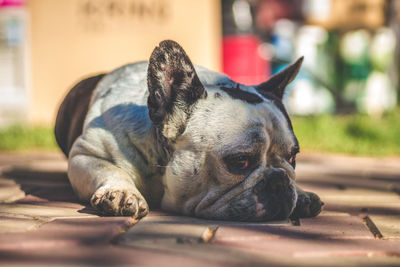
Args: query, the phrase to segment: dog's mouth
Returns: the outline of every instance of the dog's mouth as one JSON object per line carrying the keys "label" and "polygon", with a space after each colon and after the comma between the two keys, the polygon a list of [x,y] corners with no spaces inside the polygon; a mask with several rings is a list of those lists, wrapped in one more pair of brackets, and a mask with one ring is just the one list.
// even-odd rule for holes
{"label": "dog's mouth", "polygon": [[230,189],[225,192],[211,191],[201,200],[194,210],[195,216],[211,219],[243,221],[261,221],[285,219],[290,215],[294,208],[297,199],[297,195],[294,184],[283,169],[277,168],[273,168],[255,177],[250,177],[241,183]]}
{"label": "dog's mouth", "polygon": [[[279,181],[277,185],[269,185],[274,182],[272,178],[272,181],[267,181],[267,184],[261,184],[253,188],[253,193],[256,197],[255,196],[256,208],[256,213],[254,217],[249,219],[256,221],[273,220],[280,220],[288,218],[294,209],[297,199],[297,193],[294,185],[291,183],[286,186],[279,183]],[[238,203],[233,203],[233,207],[241,203]],[[260,182],[264,183],[264,181]]]}

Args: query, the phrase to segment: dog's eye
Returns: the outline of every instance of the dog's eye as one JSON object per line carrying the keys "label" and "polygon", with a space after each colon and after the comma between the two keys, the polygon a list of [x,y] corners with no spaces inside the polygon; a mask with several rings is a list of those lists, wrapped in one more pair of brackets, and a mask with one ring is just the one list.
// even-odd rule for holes
{"label": "dog's eye", "polygon": [[227,167],[228,171],[234,174],[244,174],[248,171],[254,168],[257,162],[257,157],[253,155],[249,155],[245,154],[244,155],[240,155],[228,156],[224,158],[224,161]]}
{"label": "dog's eye", "polygon": [[299,148],[298,147],[294,147],[292,150],[291,154],[287,157],[287,159],[288,163],[292,165],[293,168],[297,167],[296,166],[296,155],[299,151]]}
{"label": "dog's eye", "polygon": [[246,156],[240,156],[235,160],[234,164],[237,165],[235,166],[241,169],[245,169],[249,167],[249,158]]}

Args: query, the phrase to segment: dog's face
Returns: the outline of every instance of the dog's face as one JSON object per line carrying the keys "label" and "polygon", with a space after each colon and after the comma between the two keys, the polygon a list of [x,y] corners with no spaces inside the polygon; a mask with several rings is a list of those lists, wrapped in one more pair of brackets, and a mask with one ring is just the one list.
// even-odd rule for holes
{"label": "dog's face", "polygon": [[295,157],[299,147],[290,122],[281,100],[286,85],[294,79],[301,65],[301,59],[263,84],[256,86],[244,86],[229,82],[213,84],[202,84],[192,64],[181,47],[173,41],[163,41],[154,51],[150,59],[148,74],[149,97],[148,104],[150,117],[162,136],[173,149],[164,176],[165,191],[162,203],[164,209],[210,219],[255,221],[287,218],[295,207],[297,196],[293,180],[295,179]]}

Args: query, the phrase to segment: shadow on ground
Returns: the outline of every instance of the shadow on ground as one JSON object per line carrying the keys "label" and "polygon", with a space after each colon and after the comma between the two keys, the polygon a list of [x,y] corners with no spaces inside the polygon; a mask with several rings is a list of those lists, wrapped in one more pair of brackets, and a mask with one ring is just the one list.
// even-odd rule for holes
{"label": "shadow on ground", "polygon": [[[19,185],[21,190],[25,192],[26,196],[30,195],[36,198],[41,199],[44,201],[57,201],[78,203],[79,201],[75,195],[68,179],[66,172],[58,171],[46,171],[34,170],[19,168],[15,168],[8,171],[5,171],[2,176],[13,180]],[[23,203],[23,199],[18,202]]]}

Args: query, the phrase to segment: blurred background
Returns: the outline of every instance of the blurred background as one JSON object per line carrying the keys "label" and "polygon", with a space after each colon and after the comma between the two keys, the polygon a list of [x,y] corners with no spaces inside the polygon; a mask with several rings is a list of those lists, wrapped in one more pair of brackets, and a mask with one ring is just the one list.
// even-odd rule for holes
{"label": "blurred background", "polygon": [[399,70],[400,1],[396,0],[56,0],[0,0],[0,150],[56,149],[52,129],[58,107],[69,88],[85,76],[108,71],[127,63],[148,59],[154,47],[163,39],[173,39],[181,44],[195,63],[227,74],[235,81],[250,85],[260,83],[301,56],[305,57],[303,68],[295,81],[290,85],[284,99],[285,105],[293,116],[294,128],[304,151],[316,151],[379,156],[400,156]]}

